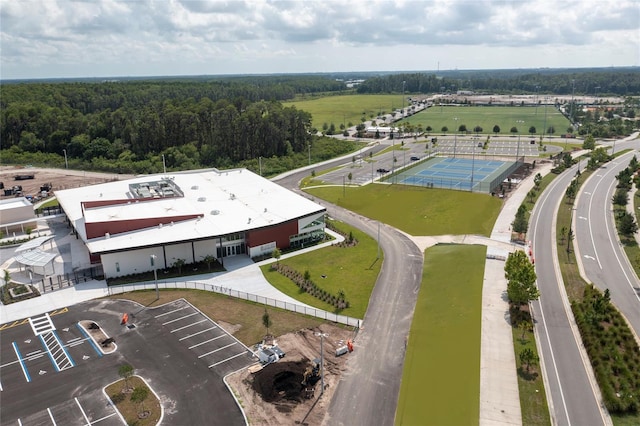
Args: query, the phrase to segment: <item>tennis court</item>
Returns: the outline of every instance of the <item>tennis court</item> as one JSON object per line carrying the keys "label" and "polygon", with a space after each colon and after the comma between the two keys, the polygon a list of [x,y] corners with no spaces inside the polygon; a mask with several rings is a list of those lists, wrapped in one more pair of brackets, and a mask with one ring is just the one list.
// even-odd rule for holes
{"label": "tennis court", "polygon": [[463,190],[477,192],[491,192],[510,174],[518,167],[520,163],[494,160],[487,160],[471,158],[460,158],[436,157],[403,171],[395,178],[396,183],[417,186]]}

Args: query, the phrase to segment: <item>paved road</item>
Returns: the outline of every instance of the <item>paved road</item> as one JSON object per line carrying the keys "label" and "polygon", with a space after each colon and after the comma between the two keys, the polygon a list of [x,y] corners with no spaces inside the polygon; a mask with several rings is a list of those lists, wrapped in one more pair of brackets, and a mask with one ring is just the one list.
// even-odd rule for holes
{"label": "paved road", "polygon": [[[340,381],[329,408],[325,423],[335,425],[389,425],[394,423],[405,353],[405,340],[409,332],[422,275],[423,257],[419,249],[409,238],[387,226],[325,202],[320,202],[327,207],[329,215],[358,228],[375,238],[380,234],[380,242],[385,258],[364,319],[363,326],[356,339],[356,349],[347,364],[347,371]],[[296,191],[299,180],[309,172],[300,172],[279,180],[279,184]],[[357,348],[368,347],[366,352]]]}
{"label": "paved road", "polygon": [[[612,200],[617,182],[615,176],[629,165],[629,161],[637,152],[633,151],[619,157],[592,175],[586,182],[576,202],[576,210],[574,218],[576,237],[580,257],[586,277],[601,290],[609,289],[612,301],[628,320],[636,334],[640,336],[640,283],[618,239],[612,211]],[[619,143],[620,149],[638,148],[638,141]]]}
{"label": "paved road", "polygon": [[536,263],[536,272],[541,295],[539,300],[533,303],[533,313],[536,324],[537,341],[542,353],[543,365],[546,376],[545,384],[550,404],[550,412],[555,425],[588,425],[592,426],[609,424],[610,420],[604,417],[600,409],[599,394],[592,371],[585,354],[579,350],[581,343],[576,327],[572,327],[573,318],[563,285],[556,253],[563,248],[557,246],[555,236],[555,219],[558,208],[571,208],[560,203],[567,186],[577,171],[577,165],[556,178],[544,192],[535,207],[530,222],[530,232]]}

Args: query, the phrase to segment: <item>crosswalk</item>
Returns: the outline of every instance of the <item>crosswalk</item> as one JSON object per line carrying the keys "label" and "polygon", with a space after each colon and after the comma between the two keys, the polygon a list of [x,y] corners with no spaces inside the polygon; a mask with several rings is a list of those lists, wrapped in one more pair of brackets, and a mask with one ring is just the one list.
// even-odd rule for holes
{"label": "crosswalk", "polygon": [[52,330],[39,335],[43,345],[45,346],[53,364],[57,371],[59,372],[75,366],[74,362],[67,351],[61,343],[56,333]]}
{"label": "crosswalk", "polygon": [[34,333],[34,335],[38,336],[42,334],[47,333],[56,329],[48,313],[46,313],[38,317],[30,317],[29,320],[30,325]]}

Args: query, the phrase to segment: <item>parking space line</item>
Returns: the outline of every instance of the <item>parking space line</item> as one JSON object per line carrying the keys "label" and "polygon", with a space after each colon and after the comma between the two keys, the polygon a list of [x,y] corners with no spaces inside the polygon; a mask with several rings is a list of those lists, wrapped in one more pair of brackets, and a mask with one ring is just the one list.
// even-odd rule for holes
{"label": "parking space line", "polygon": [[82,414],[86,421],[87,426],[93,424],[87,416],[80,403],[77,398],[78,397],[74,397],[74,399],[78,406]]}
{"label": "parking space line", "polygon": [[198,321],[194,323],[181,327],[177,329],[172,330],[170,333],[173,333],[187,328],[201,323],[204,322],[208,321],[207,319],[203,319],[203,320]]}
{"label": "parking space line", "polygon": [[100,358],[101,356],[102,358],[102,353],[93,340],[79,323],[76,323],[76,325],[82,333],[90,343],[93,348]]}
{"label": "parking space line", "polygon": [[218,365],[243,355],[247,353],[243,351],[243,352],[240,353],[215,363],[209,366],[208,367],[208,368],[212,368]]}
{"label": "parking space line", "polygon": [[164,313],[157,315],[153,318],[157,318],[156,319],[170,314],[187,308],[187,306],[183,306],[183,307],[177,309]]}
{"label": "parking space line", "polygon": [[3,390],[2,384],[0,380],[0,392],[4,391]]}
{"label": "parking space line", "polygon": [[195,315],[199,315],[199,312],[193,312],[193,313],[186,315],[182,317],[177,318],[161,324],[164,326],[187,318],[188,318]]}
{"label": "parking space line", "polygon": [[47,408],[47,412],[48,412],[52,422],[54,426],[57,426],[57,423],[56,423],[51,411],[50,408]]}
{"label": "parking space line", "polygon": [[179,339],[179,341],[181,341],[189,338],[206,332],[214,329],[218,327],[217,326],[213,326],[213,327],[200,331],[197,332],[190,335],[188,335]]}
{"label": "parking space line", "polygon": [[188,349],[191,349],[202,345],[218,339],[226,336],[226,334],[223,334],[219,336],[213,338],[196,344],[189,347]]}
{"label": "parking space line", "polygon": [[115,411],[114,413],[107,415],[94,421],[92,424],[96,424],[100,422],[116,415],[118,414]]}
{"label": "parking space line", "polygon": [[27,382],[31,382],[31,379],[27,369],[23,362],[20,352],[15,342],[11,342],[22,369],[23,373],[24,374],[27,381]]}
{"label": "parking space line", "polygon": [[199,356],[198,357],[198,358],[202,358],[209,355],[237,344],[238,343],[234,342],[230,344],[217,349],[201,355]]}

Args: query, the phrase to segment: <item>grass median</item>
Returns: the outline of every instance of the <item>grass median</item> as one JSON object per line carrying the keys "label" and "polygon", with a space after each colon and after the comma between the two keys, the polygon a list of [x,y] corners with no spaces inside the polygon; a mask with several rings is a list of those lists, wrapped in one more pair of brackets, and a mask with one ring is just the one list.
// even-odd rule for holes
{"label": "grass median", "polygon": [[426,250],[421,289],[419,293],[407,346],[403,375],[395,424],[400,425],[461,425],[478,424],[480,399],[481,304],[486,250],[486,246],[468,245],[438,245]]}

